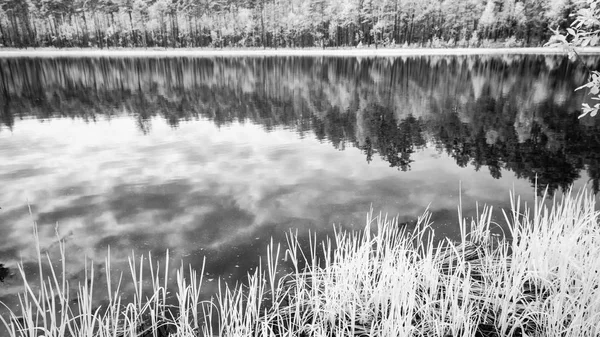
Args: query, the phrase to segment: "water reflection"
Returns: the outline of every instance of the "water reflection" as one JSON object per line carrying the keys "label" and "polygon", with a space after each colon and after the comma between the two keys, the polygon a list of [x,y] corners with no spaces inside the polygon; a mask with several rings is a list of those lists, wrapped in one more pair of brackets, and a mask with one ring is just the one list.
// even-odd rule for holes
{"label": "water reflection", "polygon": [[0,282],[4,282],[5,279],[10,276],[10,272],[9,268],[6,268],[3,263],[2,265],[0,262]]}
{"label": "water reflection", "polygon": [[[77,117],[89,122],[126,114],[135,117],[139,129],[146,134],[151,131],[153,117],[160,116],[174,128],[182,122],[206,117],[221,127],[235,121],[249,121],[262,125],[267,131],[279,126],[292,128],[301,134],[312,130],[319,140],[326,140],[339,150],[351,146],[361,149],[369,162],[376,155],[383,157],[392,166],[404,171],[409,170],[415,150],[429,145],[449,154],[459,166],[486,167],[492,177],[499,178],[506,169],[533,182],[537,176],[540,192],[548,187],[550,192],[569,186],[586,170],[596,192],[600,189],[598,159],[600,144],[596,136],[598,129],[594,119],[578,120],[577,115],[583,92],[573,93],[573,89],[585,80],[586,74],[582,66],[559,56],[512,56],[499,57],[441,57],[370,59],[295,57],[259,58],[79,59],[1,59],[3,104],[0,119],[7,129],[13,129],[16,119],[32,116],[42,119],[57,117]],[[598,59],[589,58],[584,61],[593,65]]]}
{"label": "water reflection", "polygon": [[[577,120],[582,93],[571,91],[586,79],[584,70],[562,57],[451,57],[363,59],[349,58],[320,58],[46,59],[0,59],[0,185],[0,255],[10,271],[21,260],[34,276],[36,256],[33,248],[29,207],[40,227],[41,249],[56,254],[55,224],[67,244],[68,274],[74,287],[83,277],[83,255],[89,256],[100,269],[109,244],[114,267],[126,270],[131,248],[160,257],[169,248],[173,257],[200,266],[203,256],[207,256],[207,279],[239,279],[264,256],[267,239],[284,242],[287,229],[298,229],[302,238],[310,229],[329,234],[332,222],[361,229],[368,208],[400,215],[400,222],[411,222],[430,205],[439,235],[455,235],[456,208],[460,191],[466,216],[476,214],[475,201],[506,208],[509,188],[531,201],[533,180],[555,192],[573,182],[590,182],[598,190],[600,147],[596,119]],[[7,277],[0,290],[0,298],[21,290],[16,278]],[[214,290],[214,282],[203,288],[208,293]]]}

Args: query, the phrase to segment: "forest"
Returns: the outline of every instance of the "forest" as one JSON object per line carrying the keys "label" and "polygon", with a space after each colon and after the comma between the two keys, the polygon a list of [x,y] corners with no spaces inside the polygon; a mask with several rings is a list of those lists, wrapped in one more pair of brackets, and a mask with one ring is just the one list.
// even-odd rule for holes
{"label": "forest", "polygon": [[375,48],[394,46],[429,47],[507,47],[538,46],[546,43],[551,33],[550,28],[567,28],[575,18],[570,15],[586,5],[587,0],[315,0],[0,0],[0,46],[15,48],[40,47],[73,48],[87,47],[100,48],[131,48],[135,47],[182,48],[208,47],[213,48],[254,48],[355,47],[370,46]]}

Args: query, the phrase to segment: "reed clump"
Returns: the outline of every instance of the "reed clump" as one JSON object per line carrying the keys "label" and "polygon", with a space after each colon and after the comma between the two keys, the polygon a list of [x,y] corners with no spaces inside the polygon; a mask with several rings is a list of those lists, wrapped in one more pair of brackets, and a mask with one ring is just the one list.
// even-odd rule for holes
{"label": "reed clump", "polygon": [[[511,196],[512,208],[504,213],[503,226],[491,221],[492,208],[485,208],[472,221],[460,220],[461,241],[457,242],[435,238],[428,212],[419,218],[415,229],[399,225],[396,218],[368,215],[365,230],[356,232],[336,230],[334,237],[319,243],[311,236],[310,251],[302,250],[297,233],[289,232],[286,251],[272,242],[267,249],[266,262],[247,278],[247,284],[231,287],[221,282],[217,294],[209,301],[200,301],[203,271],[198,273],[190,268],[178,267],[176,285],[167,284],[168,257],[162,265],[150,263],[150,274],[142,275],[144,260],[130,259],[130,269],[135,291],[132,301],[124,304],[120,278],[116,285],[110,274],[110,258],[106,259],[108,304],[95,308],[93,266],[86,271],[87,278],[72,295],[64,271],[64,245],[59,246],[63,257],[62,272],[51,268],[50,275],[40,275],[35,287],[20,267],[26,290],[20,295],[20,312],[9,309],[10,317],[2,319],[11,336],[131,336],[497,336],[598,336],[600,317],[600,231],[594,196],[583,191],[552,202],[538,200],[532,208],[522,207],[520,200]],[[287,259],[294,271],[282,277],[278,276],[280,257]],[[505,229],[505,236],[496,237],[491,235],[494,225]],[[167,294],[171,286],[177,301],[168,305]],[[77,307],[69,304],[73,295],[79,299]],[[39,266],[49,259],[38,254]]]}

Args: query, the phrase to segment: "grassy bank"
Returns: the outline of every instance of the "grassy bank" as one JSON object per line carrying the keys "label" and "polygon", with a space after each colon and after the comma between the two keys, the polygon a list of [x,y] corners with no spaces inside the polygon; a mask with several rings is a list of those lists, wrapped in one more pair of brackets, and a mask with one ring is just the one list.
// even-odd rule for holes
{"label": "grassy bank", "polygon": [[[541,201],[532,208],[522,208],[518,199],[513,199],[512,209],[504,213],[507,231],[505,239],[491,236],[490,229],[498,225],[491,220],[491,209],[486,208],[473,221],[460,221],[462,242],[436,240],[426,212],[419,220],[415,230],[400,226],[395,218],[368,215],[365,230],[358,232],[337,231],[334,237],[321,243],[312,241],[310,251],[301,251],[298,237],[292,233],[288,234],[287,250],[272,244],[268,248],[266,266],[249,275],[247,285],[232,288],[222,285],[212,301],[202,303],[199,299],[203,274],[180,266],[175,284],[168,284],[165,277],[168,263],[155,268],[146,276],[141,273],[143,260],[131,259],[130,279],[135,280],[135,295],[132,303],[124,303],[119,284],[111,283],[110,260],[106,260],[108,304],[98,308],[93,305],[94,269],[90,268],[77,293],[70,293],[64,272],[54,269],[40,277],[41,287],[34,289],[21,269],[25,287],[19,311],[11,312],[12,318],[2,320],[13,336],[359,336],[597,336],[600,332],[597,323],[600,319],[600,231],[594,197],[585,193],[570,195],[548,207]],[[278,262],[283,255],[296,269],[284,277],[277,277]],[[166,298],[169,291],[176,293],[177,303],[169,306]],[[76,307],[70,305],[72,297],[80,299]],[[64,246],[60,246],[64,270]],[[46,258],[39,254],[39,264]]]}
{"label": "grassy bank", "polygon": [[[329,48],[325,49],[317,48],[308,48],[298,49],[288,48],[272,49],[250,48],[225,48],[221,49],[211,48],[122,48],[107,49],[87,48],[66,48],[62,49],[50,48],[13,49],[9,48],[0,49],[0,57],[204,57],[227,56],[335,56],[365,57],[372,56],[392,56],[463,55],[504,55],[527,54],[567,54],[562,48],[535,47],[499,48],[494,47],[486,48],[411,48]],[[579,49],[579,54],[600,54],[600,47],[589,47]]]}

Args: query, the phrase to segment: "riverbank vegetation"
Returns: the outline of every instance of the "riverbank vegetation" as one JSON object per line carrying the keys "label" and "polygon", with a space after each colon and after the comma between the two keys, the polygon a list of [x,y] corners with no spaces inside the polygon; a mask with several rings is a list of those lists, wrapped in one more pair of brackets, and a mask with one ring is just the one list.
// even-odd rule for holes
{"label": "riverbank vegetation", "polygon": [[[61,244],[61,266],[51,267],[37,248],[40,268],[39,286],[20,269],[25,288],[18,308],[12,308],[10,318],[1,318],[12,336],[374,336],[597,336],[600,307],[600,244],[600,231],[594,197],[585,191],[550,202],[541,200],[531,208],[521,206],[519,198],[512,198],[512,208],[504,213],[503,225],[492,220],[492,208],[484,208],[476,219],[460,221],[461,243],[435,237],[426,212],[413,227],[400,226],[395,218],[368,215],[365,230],[357,232],[337,231],[334,237],[319,244],[313,240],[308,251],[300,249],[300,239],[293,233],[288,234],[287,251],[271,243],[262,267],[249,276],[245,285],[229,286],[222,283],[216,296],[210,302],[199,301],[204,274],[180,266],[174,284],[168,283],[168,254],[165,262],[156,265],[149,257],[150,274],[142,275],[144,258],[130,260],[130,276],[113,277],[108,257],[105,263],[107,285],[104,305],[97,307],[93,289],[97,281],[93,265],[87,270],[85,280],[74,288],[66,280],[64,269],[69,257]],[[131,303],[124,303],[121,285],[133,279],[134,294]],[[292,272],[280,278],[278,264],[282,256],[291,263]],[[504,235],[494,236],[500,227],[504,229]]]}
{"label": "riverbank vegetation", "polygon": [[435,47],[478,47],[500,43],[509,47],[538,46],[546,42],[550,35],[549,27],[566,29],[574,19],[570,15],[586,5],[586,1],[558,0],[455,0],[433,1],[409,0],[237,0],[233,1],[215,0],[52,0],[0,0],[0,44],[5,47],[95,47],[99,48],[134,47],[317,47],[411,45]]}

